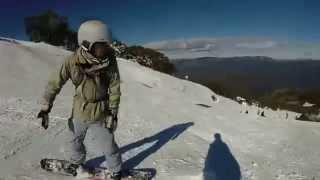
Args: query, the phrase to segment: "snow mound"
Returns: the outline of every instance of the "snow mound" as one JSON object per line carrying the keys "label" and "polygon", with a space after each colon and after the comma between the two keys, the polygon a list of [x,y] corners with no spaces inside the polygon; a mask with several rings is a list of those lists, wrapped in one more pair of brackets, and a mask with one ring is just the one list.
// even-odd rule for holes
{"label": "snow mound", "polygon": [[[295,113],[289,112],[264,109],[265,117],[257,116],[258,107],[252,106],[246,106],[248,114],[240,113],[243,108],[240,104],[227,98],[220,96],[203,86],[154,71],[124,59],[118,59],[120,73],[122,80],[122,97],[119,118],[120,124],[116,134],[116,138],[120,145],[125,167],[130,168],[154,168],[156,172],[155,179],[218,180],[232,180],[249,179],[264,180],[274,179],[283,180],[320,179],[320,145],[318,141],[320,134],[320,125],[316,123],[295,121]],[[42,43],[0,41],[0,53],[1,57],[0,76],[1,89],[0,96],[0,179],[16,180],[25,179],[67,180],[72,178],[59,176],[43,172],[39,166],[40,159],[44,157],[69,158],[63,146],[70,134],[66,125],[71,111],[72,88],[64,88],[56,101],[51,117],[50,125],[48,130],[41,129],[39,121],[35,117],[38,110],[37,100],[42,92],[49,72],[65,58],[70,52]],[[283,118],[288,112],[288,119]]]}
{"label": "snow mound", "polygon": [[[50,71],[52,71],[52,68],[58,65],[70,52],[60,49],[50,45],[46,45],[43,43],[35,43],[19,41],[8,39],[0,38],[0,50],[1,60],[0,73],[1,95],[12,96],[34,96],[38,95],[43,87],[45,82],[48,77]],[[20,88],[23,87],[23,90]]]}

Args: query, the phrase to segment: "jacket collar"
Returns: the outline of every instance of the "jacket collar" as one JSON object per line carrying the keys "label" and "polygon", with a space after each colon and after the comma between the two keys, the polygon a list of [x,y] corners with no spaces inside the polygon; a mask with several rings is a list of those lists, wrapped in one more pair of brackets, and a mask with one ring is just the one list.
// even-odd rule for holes
{"label": "jacket collar", "polygon": [[109,58],[103,59],[105,60],[100,60],[95,57],[87,51],[80,47],[79,49],[78,47],[76,54],[77,52],[77,58],[78,56],[76,63],[79,64],[87,64],[91,65],[104,64],[108,64],[110,60]]}

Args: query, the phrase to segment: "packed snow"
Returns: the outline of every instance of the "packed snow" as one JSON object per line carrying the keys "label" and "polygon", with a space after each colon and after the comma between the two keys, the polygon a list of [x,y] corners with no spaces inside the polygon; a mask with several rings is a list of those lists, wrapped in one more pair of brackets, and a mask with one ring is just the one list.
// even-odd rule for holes
{"label": "packed snow", "polygon": [[[119,116],[119,127],[116,133],[116,139],[120,146],[125,168],[152,168],[156,173],[154,179],[165,180],[173,179],[194,180],[272,180],[320,180],[320,123],[297,121],[293,119],[297,114],[281,110],[275,111],[268,109],[263,109],[265,117],[258,116],[259,107],[246,105],[249,114],[241,113],[243,105],[229,99],[216,94],[206,87],[186,80],[180,79],[143,67],[136,63],[122,59],[118,59],[119,66],[122,83],[121,87],[122,93]],[[54,70],[71,52],[47,44],[16,41],[7,41],[1,40],[0,45],[1,64],[0,69],[0,179],[9,180],[67,180],[72,178],[48,173],[40,169],[39,159],[46,157],[67,159],[68,155],[63,147],[71,135],[67,127],[67,120],[71,113],[71,108],[73,88],[70,82],[58,96],[50,118],[49,130],[45,130],[40,127],[40,120],[35,118],[39,108],[38,101],[43,91],[50,71]],[[92,158],[88,153],[88,160]]]}
{"label": "packed snow", "polygon": [[306,107],[312,107],[316,105],[308,102],[306,102],[301,106]]}

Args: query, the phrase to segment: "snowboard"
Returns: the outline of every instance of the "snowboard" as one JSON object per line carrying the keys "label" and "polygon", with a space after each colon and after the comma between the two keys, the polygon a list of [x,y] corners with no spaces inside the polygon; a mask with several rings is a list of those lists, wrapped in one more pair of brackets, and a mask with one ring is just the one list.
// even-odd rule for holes
{"label": "snowboard", "polygon": [[[41,168],[49,172],[53,173],[67,176],[80,177],[82,176],[86,178],[86,179],[95,180],[109,180],[110,174],[107,173],[103,176],[95,176],[95,174],[94,170],[88,170],[87,172],[88,176],[84,176],[83,175],[79,173],[79,169],[82,168],[84,169],[83,166],[84,165],[74,164],[66,160],[43,158],[40,162]],[[135,169],[123,170],[122,176],[121,180],[148,180],[152,179],[155,175],[155,170],[153,169],[149,169],[145,168],[147,169]],[[99,169],[105,172],[108,172],[103,169]]]}

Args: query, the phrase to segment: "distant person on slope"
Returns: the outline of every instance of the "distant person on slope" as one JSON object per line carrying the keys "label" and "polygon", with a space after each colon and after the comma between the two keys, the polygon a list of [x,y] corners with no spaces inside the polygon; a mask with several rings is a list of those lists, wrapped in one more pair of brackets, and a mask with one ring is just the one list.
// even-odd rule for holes
{"label": "distant person on slope", "polygon": [[106,24],[100,21],[93,20],[82,23],[78,32],[78,42],[80,47],[70,56],[69,56],[56,72],[52,75],[46,87],[42,102],[41,101],[42,108],[38,115],[42,120],[42,126],[47,130],[49,122],[48,114],[51,110],[56,96],[69,78],[75,86],[75,93],[73,101],[73,107],[72,118],[70,118],[69,126],[72,131],[74,136],[72,141],[73,151],[70,162],[78,164],[84,163],[86,155],[84,141],[87,132],[91,131],[98,134],[98,138],[93,138],[93,144],[98,144],[106,158],[108,171],[111,171],[111,178],[116,179],[120,179],[122,161],[118,146],[115,141],[114,136],[114,132],[117,127],[117,117],[120,100],[120,79],[118,67],[114,51],[110,46],[111,41],[111,34]]}

